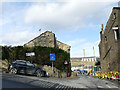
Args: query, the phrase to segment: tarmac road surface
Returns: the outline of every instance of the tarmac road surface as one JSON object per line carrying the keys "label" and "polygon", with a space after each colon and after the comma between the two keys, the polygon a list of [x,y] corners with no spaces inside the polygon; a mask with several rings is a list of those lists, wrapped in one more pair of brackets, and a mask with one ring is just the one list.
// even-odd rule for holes
{"label": "tarmac road surface", "polygon": [[120,84],[112,82],[108,80],[95,78],[91,76],[83,75],[78,75],[78,77],[74,78],[51,78],[43,77],[39,78],[34,76],[18,75],[14,75],[6,73],[2,75],[2,84],[3,88],[22,88],[20,87],[25,88],[54,88],[58,89],[62,88],[66,89],[83,88],[90,89],[95,88],[95,90],[101,88],[109,89],[112,90],[112,89],[115,90],[113,89],[118,90],[120,88]]}
{"label": "tarmac road surface", "polygon": [[2,87],[3,88],[43,88],[41,87],[34,86],[32,85],[26,84],[19,82],[10,80],[2,79],[2,84],[3,82]]}

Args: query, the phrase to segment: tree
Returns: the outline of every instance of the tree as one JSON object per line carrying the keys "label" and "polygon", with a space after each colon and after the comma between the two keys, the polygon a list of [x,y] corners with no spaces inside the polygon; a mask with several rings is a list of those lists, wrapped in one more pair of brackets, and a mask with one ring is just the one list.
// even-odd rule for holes
{"label": "tree", "polygon": [[94,64],[97,66],[100,65],[100,61],[98,61]]}

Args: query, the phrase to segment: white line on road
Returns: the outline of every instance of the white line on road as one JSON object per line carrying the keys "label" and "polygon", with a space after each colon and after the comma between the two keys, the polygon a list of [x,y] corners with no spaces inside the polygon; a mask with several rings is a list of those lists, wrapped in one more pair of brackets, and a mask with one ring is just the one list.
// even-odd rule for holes
{"label": "white line on road", "polygon": [[105,85],[109,88],[117,88],[119,87],[115,86],[110,87],[109,85]]}
{"label": "white line on road", "polygon": [[109,88],[112,88],[108,85],[105,85]]}
{"label": "white line on road", "polygon": [[99,88],[104,88],[101,86],[96,86]]}

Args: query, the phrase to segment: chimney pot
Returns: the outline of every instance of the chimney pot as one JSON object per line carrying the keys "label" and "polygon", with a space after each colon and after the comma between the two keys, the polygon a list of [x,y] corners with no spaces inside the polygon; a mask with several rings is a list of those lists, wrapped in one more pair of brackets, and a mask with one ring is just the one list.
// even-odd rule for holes
{"label": "chimney pot", "polygon": [[102,26],[101,31],[103,31],[103,23]]}

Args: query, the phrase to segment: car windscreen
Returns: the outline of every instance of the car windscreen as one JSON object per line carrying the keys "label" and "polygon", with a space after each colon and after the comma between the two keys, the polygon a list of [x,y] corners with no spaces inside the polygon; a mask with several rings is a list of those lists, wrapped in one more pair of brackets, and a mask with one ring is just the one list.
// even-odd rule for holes
{"label": "car windscreen", "polygon": [[18,61],[15,63],[25,65],[25,62],[21,61]]}
{"label": "car windscreen", "polygon": [[35,66],[29,62],[26,62],[27,66]]}

